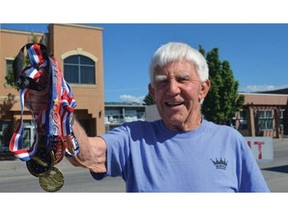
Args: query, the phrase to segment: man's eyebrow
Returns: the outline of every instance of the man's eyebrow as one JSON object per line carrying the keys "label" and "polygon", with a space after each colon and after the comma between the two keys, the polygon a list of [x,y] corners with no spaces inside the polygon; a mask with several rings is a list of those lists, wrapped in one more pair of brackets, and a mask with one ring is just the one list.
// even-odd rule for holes
{"label": "man's eyebrow", "polygon": [[185,71],[180,73],[176,76],[182,78],[187,78],[191,77],[191,73],[187,72],[186,73]]}
{"label": "man's eyebrow", "polygon": [[167,75],[162,74],[158,74],[156,75],[155,76],[155,82],[159,82],[167,79]]}

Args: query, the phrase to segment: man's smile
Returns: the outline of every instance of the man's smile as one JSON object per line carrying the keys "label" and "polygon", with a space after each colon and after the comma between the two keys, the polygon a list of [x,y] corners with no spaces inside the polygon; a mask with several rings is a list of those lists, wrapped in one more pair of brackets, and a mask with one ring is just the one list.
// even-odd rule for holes
{"label": "man's smile", "polygon": [[184,105],[184,101],[178,101],[180,102],[175,101],[177,102],[165,102],[165,104],[166,106],[171,108],[176,107],[183,105]]}

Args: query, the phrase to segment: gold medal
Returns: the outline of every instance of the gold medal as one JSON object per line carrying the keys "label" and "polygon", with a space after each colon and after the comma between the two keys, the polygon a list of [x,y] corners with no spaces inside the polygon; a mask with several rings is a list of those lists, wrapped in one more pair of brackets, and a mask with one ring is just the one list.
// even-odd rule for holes
{"label": "gold medal", "polygon": [[54,164],[54,155],[53,151],[51,151],[47,152],[45,148],[41,147],[39,148],[38,148],[37,152],[34,157],[30,160],[26,162],[26,167],[27,165],[28,170],[32,175],[37,177],[42,176],[50,172]]}
{"label": "gold medal", "polygon": [[64,184],[64,177],[62,173],[58,168],[54,167],[52,167],[51,172],[43,176],[39,177],[39,183],[42,189],[48,192],[55,192],[61,189]]}

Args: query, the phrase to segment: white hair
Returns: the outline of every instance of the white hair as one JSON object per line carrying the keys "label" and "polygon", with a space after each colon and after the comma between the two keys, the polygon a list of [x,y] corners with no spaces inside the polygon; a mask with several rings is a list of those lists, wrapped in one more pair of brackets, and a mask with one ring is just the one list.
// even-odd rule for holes
{"label": "white hair", "polygon": [[207,62],[203,55],[197,50],[188,45],[184,43],[176,42],[169,42],[169,43],[162,45],[154,54],[151,60],[149,69],[150,75],[150,82],[153,84],[155,80],[154,72],[156,67],[159,66],[161,67],[167,64],[175,61],[184,59],[188,61],[189,61],[195,65],[197,73],[199,77],[202,82],[208,80],[209,76],[209,71]]}

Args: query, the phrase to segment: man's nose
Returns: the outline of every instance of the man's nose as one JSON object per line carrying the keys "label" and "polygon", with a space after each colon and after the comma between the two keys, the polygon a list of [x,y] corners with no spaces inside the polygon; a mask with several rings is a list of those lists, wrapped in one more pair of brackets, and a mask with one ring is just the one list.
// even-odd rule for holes
{"label": "man's nose", "polygon": [[172,80],[169,80],[168,89],[167,88],[168,92],[166,92],[172,95],[175,95],[180,93],[179,83],[174,79],[170,79]]}

